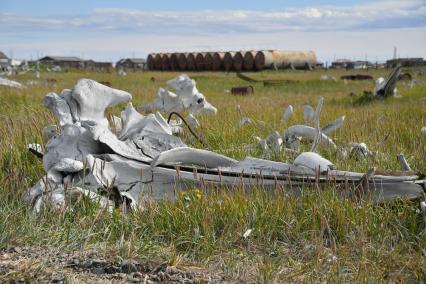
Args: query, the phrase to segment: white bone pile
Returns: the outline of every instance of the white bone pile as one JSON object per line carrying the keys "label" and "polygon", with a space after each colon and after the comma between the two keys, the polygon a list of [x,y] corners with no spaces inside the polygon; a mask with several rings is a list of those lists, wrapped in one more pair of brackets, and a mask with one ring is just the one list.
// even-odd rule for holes
{"label": "white bone pile", "polygon": [[141,110],[146,112],[159,111],[167,113],[175,112],[180,113],[187,111],[189,115],[186,119],[193,128],[199,125],[195,117],[198,113],[213,114],[217,114],[217,109],[207,101],[204,95],[198,91],[195,81],[189,78],[186,74],[183,74],[174,79],[167,81],[167,85],[175,90],[175,93],[163,88],[160,88],[157,93],[157,99],[148,104],[141,106]]}
{"label": "white bone pile", "polygon": [[[43,157],[43,165],[46,175],[24,193],[24,200],[38,212],[45,205],[60,207],[72,204],[82,196],[95,200],[103,207],[109,208],[125,204],[137,206],[147,198],[151,199],[174,198],[177,191],[204,185],[209,183],[215,186],[219,184],[228,185],[258,186],[261,179],[262,188],[276,188],[279,183],[301,188],[308,181],[326,181],[331,175],[338,181],[347,182],[348,178],[354,181],[363,180],[363,174],[335,170],[334,164],[313,151],[301,153],[292,164],[270,161],[248,157],[240,161],[206,150],[190,148],[179,138],[172,135],[172,127],[168,124],[160,113],[152,113],[145,116],[137,112],[130,101],[132,97],[129,93],[111,88],[88,79],[80,79],[72,90],[63,90],[60,95],[49,93],[44,99],[45,106],[55,115],[59,122],[59,127],[49,126],[43,130],[43,138],[47,140]],[[419,185],[400,182],[417,180],[418,176],[396,177],[372,176],[375,183],[380,184],[381,188],[375,188],[379,195],[378,200],[391,196],[401,195],[399,188],[404,187],[402,195],[416,199],[422,191]],[[310,127],[306,134],[301,135],[298,130],[287,129],[285,137],[304,136],[321,143],[334,144],[319,129],[318,119],[322,104],[321,100],[314,114],[315,128]],[[111,124],[105,117],[105,109],[126,102],[127,106],[121,113],[121,118],[113,117]],[[282,137],[277,131],[262,142],[264,146],[279,149],[283,143]],[[339,119],[326,128],[332,131],[344,120]],[[31,152],[40,152],[40,145],[28,145]],[[398,182],[396,186],[390,182]],[[175,85],[177,92],[180,88]]]}

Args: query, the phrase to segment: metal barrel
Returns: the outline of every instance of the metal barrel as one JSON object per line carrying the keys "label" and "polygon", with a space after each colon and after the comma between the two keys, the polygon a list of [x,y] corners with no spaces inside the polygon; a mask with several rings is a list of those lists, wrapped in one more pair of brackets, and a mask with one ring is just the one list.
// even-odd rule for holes
{"label": "metal barrel", "polygon": [[161,70],[166,71],[170,70],[170,54],[164,53],[161,57],[162,61],[160,62],[162,62],[162,66]]}
{"label": "metal barrel", "polygon": [[155,70],[155,54],[149,54],[147,57],[147,65],[149,70]]}
{"label": "metal barrel", "polygon": [[187,70],[196,70],[195,54],[193,53],[188,53],[186,57],[187,63]]}
{"label": "metal barrel", "polygon": [[233,68],[233,57],[235,54],[235,52],[225,52],[224,56],[223,61],[224,70],[228,72],[232,70]]}
{"label": "metal barrel", "polygon": [[154,64],[155,70],[162,70],[162,55],[161,53],[157,53],[154,58]]}
{"label": "metal barrel", "polygon": [[207,70],[211,71],[212,69],[213,62],[213,58],[212,53],[206,53],[204,57],[205,66],[205,70]]}
{"label": "metal barrel", "polygon": [[196,66],[196,70],[206,70],[205,67],[205,54],[207,53],[201,52],[200,52],[196,54],[195,59]]}
{"label": "metal barrel", "polygon": [[233,66],[234,70],[238,72],[242,71],[243,67],[243,56],[242,52],[235,52],[234,56],[233,57]]}
{"label": "metal barrel", "polygon": [[248,51],[246,52],[245,52],[243,60],[243,69],[247,71],[251,71],[254,70],[254,65],[255,67],[254,60],[254,59],[256,55],[256,51]]}
{"label": "metal barrel", "polygon": [[214,52],[212,58],[213,56],[212,69],[214,71],[224,70],[223,69],[223,64],[224,52]]}
{"label": "metal barrel", "polygon": [[255,67],[257,70],[261,70],[265,68],[272,68],[279,69],[290,68],[303,69],[311,67],[315,65],[317,61],[315,52],[311,51],[285,51],[267,50],[262,51],[257,51],[255,58]]}
{"label": "metal barrel", "polygon": [[179,71],[180,70],[187,70],[187,63],[188,65],[187,58],[187,53],[179,53],[178,58]]}
{"label": "metal barrel", "polygon": [[174,71],[179,70],[179,66],[178,55],[180,54],[176,53],[171,53],[173,54],[170,54],[169,60],[170,65],[170,69]]}

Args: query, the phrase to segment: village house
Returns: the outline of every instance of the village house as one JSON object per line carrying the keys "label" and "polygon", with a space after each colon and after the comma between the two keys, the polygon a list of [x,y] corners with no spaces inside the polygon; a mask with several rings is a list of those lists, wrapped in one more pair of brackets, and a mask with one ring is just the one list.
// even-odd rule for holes
{"label": "village house", "polygon": [[111,62],[98,62],[91,60],[86,60],[84,63],[84,68],[87,70],[99,72],[106,72],[108,73],[112,71],[113,67]]}
{"label": "village house", "polygon": [[4,71],[8,69],[9,68],[11,64],[11,60],[2,52],[0,50],[0,71]]}
{"label": "village house", "polygon": [[147,64],[146,59],[142,58],[125,58],[118,61],[115,66],[117,70],[122,69],[125,71],[134,71],[132,72],[147,70]]}
{"label": "village house", "polygon": [[426,61],[423,60],[423,58],[400,58],[396,59],[386,60],[386,67],[389,68],[393,68],[399,64],[403,67],[415,67],[426,66]]}
{"label": "village house", "polygon": [[40,63],[45,64],[51,66],[59,66],[63,68],[73,68],[80,69],[84,68],[85,62],[84,60],[77,57],[61,56],[46,56],[38,60]]}

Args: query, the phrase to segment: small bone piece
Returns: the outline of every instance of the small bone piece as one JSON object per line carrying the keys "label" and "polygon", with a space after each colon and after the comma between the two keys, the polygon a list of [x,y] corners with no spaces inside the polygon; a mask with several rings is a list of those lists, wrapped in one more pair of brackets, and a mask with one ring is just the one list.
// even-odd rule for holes
{"label": "small bone piece", "polygon": [[318,168],[321,173],[328,171],[326,170],[334,170],[335,168],[334,164],[328,160],[324,158],[318,154],[313,152],[304,152],[297,156],[293,163],[296,166],[302,166],[310,169],[314,171],[318,170]]}
{"label": "small bone piece", "polygon": [[397,158],[400,164],[402,169],[405,171],[412,171],[412,170],[407,161],[402,153],[398,155],[397,154]]}
{"label": "small bone piece", "polygon": [[305,105],[304,108],[304,113],[305,125],[309,126],[314,117],[314,113],[315,113],[313,108],[309,105]]}
{"label": "small bone piece", "polygon": [[293,106],[291,105],[289,105],[285,110],[282,115],[281,121],[285,123],[285,121],[286,123],[291,116],[292,116],[293,112]]}

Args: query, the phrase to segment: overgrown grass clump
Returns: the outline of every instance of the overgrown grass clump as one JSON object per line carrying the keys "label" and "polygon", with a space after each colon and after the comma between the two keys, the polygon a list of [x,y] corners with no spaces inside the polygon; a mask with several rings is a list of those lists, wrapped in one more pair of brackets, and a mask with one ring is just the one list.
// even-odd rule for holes
{"label": "overgrown grass clump", "polygon": [[[38,85],[22,90],[0,88],[0,246],[42,246],[73,250],[93,248],[106,254],[114,253],[124,258],[148,257],[173,263],[192,263],[209,267],[212,271],[223,273],[229,280],[261,282],[306,281],[418,282],[426,281],[426,216],[415,212],[419,204],[403,200],[377,206],[369,201],[357,201],[340,198],[338,192],[332,186],[320,189],[310,185],[303,189],[301,197],[290,195],[281,189],[266,193],[260,188],[245,192],[238,188],[203,191],[196,189],[183,193],[177,200],[145,204],[143,209],[124,214],[117,210],[110,213],[83,199],[75,208],[56,211],[46,209],[38,215],[33,214],[21,198],[24,191],[44,175],[41,163],[25,149],[28,143],[42,143],[41,130],[44,126],[55,123],[54,117],[42,107],[42,98],[48,92],[70,88],[82,77],[111,82],[113,87],[132,92],[134,106],[152,100],[158,88],[178,74],[157,72],[130,74],[125,77],[107,74],[69,72],[65,73],[43,73]],[[200,130],[207,143],[206,148],[239,159],[249,155],[260,155],[256,150],[247,151],[244,145],[254,143],[253,136],[265,137],[273,130],[283,132],[288,125],[303,123],[303,104],[315,105],[320,94],[325,100],[321,121],[322,125],[346,113],[345,125],[332,136],[338,145],[354,142],[364,142],[376,153],[374,158],[363,161],[352,159],[337,159],[334,154],[322,148],[321,153],[336,164],[340,170],[364,171],[373,166],[382,169],[400,169],[395,156],[402,151],[414,169],[426,172],[426,136],[420,133],[421,126],[426,126],[426,80],[420,76],[417,80],[421,83],[412,89],[398,82],[400,97],[354,105],[356,98],[348,96],[350,92],[361,95],[363,91],[373,89],[373,82],[324,82],[319,80],[323,72],[264,72],[250,75],[259,78],[299,80],[289,85],[268,87],[256,83],[254,96],[235,97],[224,91],[234,86],[247,84],[233,74],[217,73],[193,73],[199,89],[219,111],[217,116],[200,118]],[[290,103],[295,107],[295,114],[286,125],[280,124],[281,113]],[[256,124],[239,127],[240,116],[246,116],[256,121],[265,121],[266,127]],[[34,79],[30,73],[12,78],[22,82]],[[45,77],[54,78],[58,81],[56,85],[44,85]],[[292,156],[278,155],[273,159],[292,161]],[[186,142],[197,147],[202,147],[188,135]],[[376,77],[387,72],[372,70],[368,73]],[[252,232],[246,240],[242,234],[252,228]],[[115,108],[110,113],[118,114],[122,110]],[[240,104],[241,114],[236,111],[235,106]],[[341,75],[337,70],[332,74],[337,77]]]}

